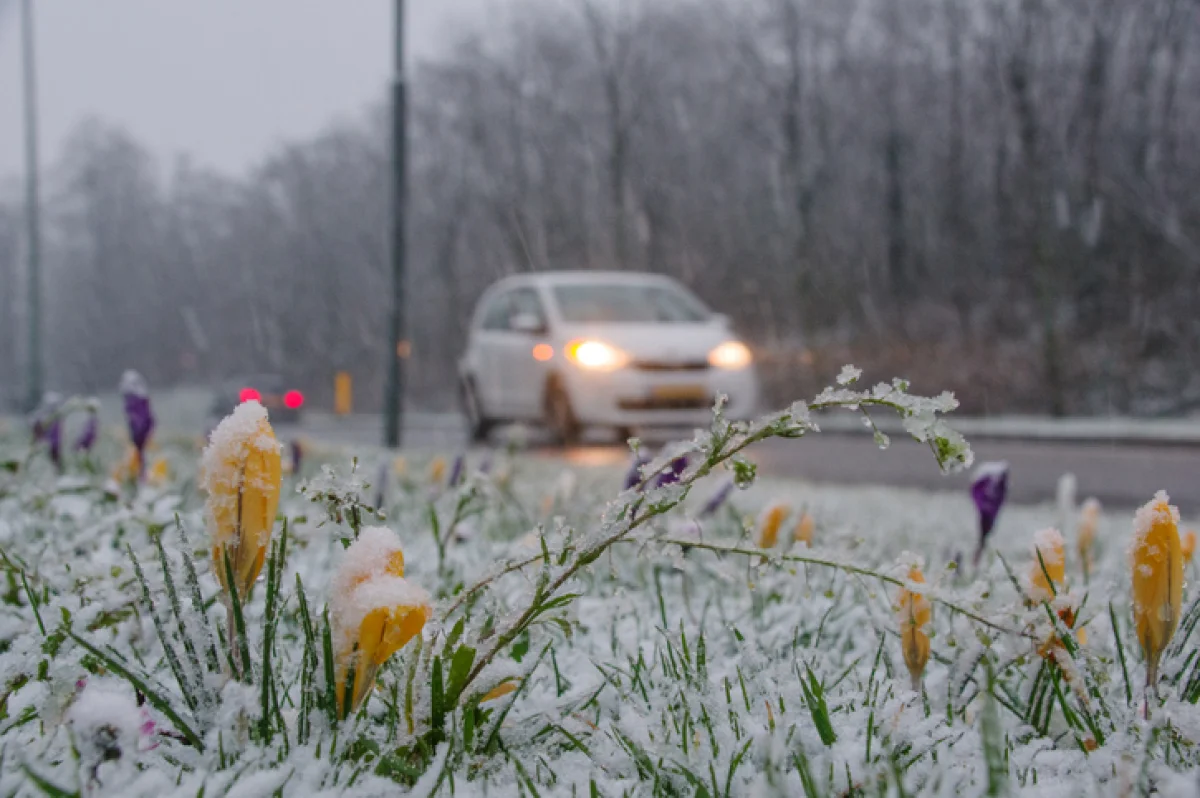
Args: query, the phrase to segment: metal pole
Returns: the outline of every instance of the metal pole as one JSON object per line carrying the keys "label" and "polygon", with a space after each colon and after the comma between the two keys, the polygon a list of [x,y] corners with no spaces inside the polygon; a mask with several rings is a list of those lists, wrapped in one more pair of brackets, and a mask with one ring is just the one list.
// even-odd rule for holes
{"label": "metal pole", "polygon": [[35,69],[32,0],[23,0],[22,8],[24,92],[26,163],[26,193],[28,272],[27,277],[28,305],[27,378],[27,409],[32,410],[40,403],[43,392],[41,285],[40,262],[41,249],[39,205],[36,88]]}
{"label": "metal pole", "polygon": [[407,139],[406,119],[407,103],[404,52],[404,0],[395,0],[395,23],[392,138],[393,176],[391,196],[392,212],[392,302],[388,343],[388,366],[386,391],[384,405],[384,444],[392,449],[400,446],[403,426],[404,360],[409,355],[409,346],[405,338],[405,290],[407,175],[406,149]]}

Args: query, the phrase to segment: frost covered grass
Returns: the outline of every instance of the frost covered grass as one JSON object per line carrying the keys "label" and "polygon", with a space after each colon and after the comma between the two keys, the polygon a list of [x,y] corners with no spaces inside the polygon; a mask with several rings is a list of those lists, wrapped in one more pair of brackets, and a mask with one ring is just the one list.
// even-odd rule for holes
{"label": "frost covered grass", "polygon": [[[310,452],[294,474],[250,406],[238,411],[204,458],[190,441],[163,441],[146,459],[164,462],[161,479],[108,476],[123,457],[114,436],[102,435],[94,450],[67,457],[61,473],[16,430],[0,438],[0,649],[0,795],[777,795],[1194,794],[1200,740],[1200,663],[1193,634],[1200,607],[1174,574],[1184,563],[1175,514],[1156,503],[1133,520],[1088,505],[1078,518],[1057,508],[1005,507],[978,569],[971,566],[977,523],[969,497],[874,489],[816,488],[754,480],[753,443],[764,438],[813,435],[812,408],[898,412],[947,469],[970,462],[969,449],[937,418],[953,401],[910,397],[899,383],[859,393],[848,370],[839,388],[752,425],[715,424],[631,473],[569,472],[507,452],[409,462],[372,453]],[[1142,639],[1159,674],[1147,684]],[[278,480],[278,513],[261,520]]]}

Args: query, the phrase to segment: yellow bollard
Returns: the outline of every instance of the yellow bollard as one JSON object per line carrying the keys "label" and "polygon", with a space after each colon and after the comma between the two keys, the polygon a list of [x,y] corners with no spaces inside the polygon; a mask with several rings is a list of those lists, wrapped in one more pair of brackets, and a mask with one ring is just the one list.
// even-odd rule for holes
{"label": "yellow bollard", "polygon": [[352,380],[351,375],[347,372],[342,371],[337,373],[335,379],[335,413],[339,415],[349,415],[352,411]]}

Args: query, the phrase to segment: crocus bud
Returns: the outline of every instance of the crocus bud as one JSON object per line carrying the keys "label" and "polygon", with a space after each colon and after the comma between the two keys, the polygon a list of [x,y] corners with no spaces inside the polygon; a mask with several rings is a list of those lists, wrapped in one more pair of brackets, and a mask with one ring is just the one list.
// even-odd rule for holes
{"label": "crocus bud", "polygon": [[1088,498],[1082,506],[1077,542],[1078,551],[1086,574],[1090,571],[1092,559],[1092,551],[1100,520],[1101,508],[1100,502],[1094,498]]}
{"label": "crocus bud", "polygon": [[403,578],[403,557],[397,536],[388,529],[376,527],[363,529],[358,539],[347,548],[331,586],[331,604],[335,652],[335,673],[336,697],[340,718],[348,717],[360,707],[374,685],[379,670],[389,658],[420,633],[431,613],[430,598],[425,590]]}
{"label": "crocus bud", "polygon": [[[923,673],[930,655],[930,642],[927,632],[932,616],[932,608],[928,599],[922,594],[902,587],[897,595],[896,603],[897,623],[901,639],[903,657],[911,677],[913,690],[920,692]],[[918,565],[912,565],[908,574],[908,581],[914,583],[925,583],[923,575]]]}
{"label": "crocus bud", "polygon": [[1058,593],[1064,592],[1065,580],[1065,555],[1063,538],[1059,531],[1049,527],[1036,533],[1034,539],[1034,557],[1029,567],[1029,588],[1030,598],[1036,602],[1052,601]]}
{"label": "crocus bud", "polygon": [[431,462],[429,468],[429,482],[436,487],[441,485],[445,477],[447,464],[445,458],[441,456],[437,456]]}
{"label": "crocus bud", "polygon": [[89,404],[87,408],[87,415],[82,429],[73,446],[74,450],[78,453],[90,453],[96,441],[98,433],[98,413],[95,404]]}
{"label": "crocus bud", "polygon": [[802,542],[808,546],[812,547],[815,533],[815,521],[812,515],[807,512],[803,512],[799,521],[793,533],[793,540],[798,543]]}
{"label": "crocus bud", "polygon": [[1132,601],[1137,637],[1147,663],[1147,690],[1156,690],[1159,661],[1179,622],[1183,580],[1183,560],[1178,529],[1179,510],[1169,504],[1169,497],[1161,490],[1153,500],[1138,510],[1134,520],[1134,537],[1131,552],[1132,580]]}
{"label": "crocus bud", "polygon": [[202,456],[200,486],[207,493],[206,514],[214,567],[219,580],[227,593],[231,587],[227,582],[225,559],[229,560],[240,600],[244,602],[261,570],[272,533],[281,485],[281,452],[263,406],[255,401],[240,403],[215,429]]}
{"label": "crocus bud", "polygon": [[34,412],[31,428],[33,444],[46,442],[50,457],[57,470],[62,471],[61,445],[62,439],[62,421],[63,399],[57,392],[47,392],[38,407]]}
{"label": "crocus bud", "polygon": [[379,576],[403,577],[405,572],[405,561],[400,541],[396,533],[385,527],[373,526],[362,528],[357,539],[346,549],[331,582],[331,593],[336,596],[346,596],[363,583]]}
{"label": "crocus bud", "polygon": [[720,488],[716,490],[703,506],[700,512],[700,517],[711,517],[726,503],[734,488],[734,480],[731,478],[725,481]]}
{"label": "crocus bud", "polygon": [[622,489],[627,490],[637,487],[642,481],[641,468],[650,461],[650,457],[639,451],[633,455],[623,481]]}
{"label": "crocus bud", "polygon": [[154,428],[155,420],[151,409],[147,385],[143,377],[137,371],[129,370],[124,373],[119,384],[131,440],[138,453],[141,466],[139,477],[144,473],[145,450]]}
{"label": "crocus bud", "polygon": [[759,516],[757,527],[757,545],[763,549],[773,549],[777,544],[780,530],[784,522],[791,513],[791,507],[783,502],[774,502],[766,507]]}
{"label": "crocus bud", "polygon": [[672,459],[668,465],[658,476],[655,483],[656,488],[677,483],[687,466],[688,460],[686,456],[682,456]]}
{"label": "crocus bud", "polygon": [[452,463],[448,485],[452,488],[457,487],[463,477],[464,467],[464,456],[460,453],[455,458]]}
{"label": "crocus bud", "polygon": [[1183,535],[1181,539],[1181,554],[1186,563],[1192,560],[1196,545],[1197,539],[1197,534],[1195,530],[1188,529]]}
{"label": "crocus bud", "polygon": [[293,439],[290,443],[291,467],[292,473],[298,475],[300,473],[304,457],[304,449],[300,439]]}
{"label": "crocus bud", "polygon": [[977,468],[972,482],[971,493],[979,515],[979,543],[974,557],[977,565],[988,537],[992,531],[1007,494],[1007,486],[1009,466],[1006,462],[991,462],[982,464]]}
{"label": "crocus bud", "polygon": [[150,465],[148,476],[148,481],[151,485],[160,486],[164,485],[170,480],[170,467],[168,461],[162,457],[158,457]]}

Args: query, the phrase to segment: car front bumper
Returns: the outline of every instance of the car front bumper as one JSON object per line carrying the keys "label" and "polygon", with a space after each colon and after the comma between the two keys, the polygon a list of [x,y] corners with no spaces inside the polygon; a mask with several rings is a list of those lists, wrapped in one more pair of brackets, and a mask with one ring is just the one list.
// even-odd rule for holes
{"label": "car front bumper", "polygon": [[712,408],[719,394],[727,396],[726,418],[747,419],[758,413],[759,387],[757,376],[753,368],[737,370],[706,369],[701,370],[657,371],[626,368],[606,373],[572,368],[563,376],[575,416],[583,425],[626,426],[707,426],[712,417]]}

